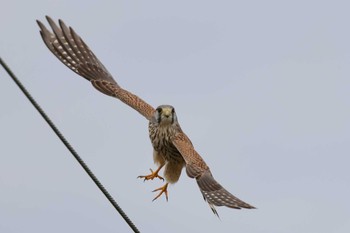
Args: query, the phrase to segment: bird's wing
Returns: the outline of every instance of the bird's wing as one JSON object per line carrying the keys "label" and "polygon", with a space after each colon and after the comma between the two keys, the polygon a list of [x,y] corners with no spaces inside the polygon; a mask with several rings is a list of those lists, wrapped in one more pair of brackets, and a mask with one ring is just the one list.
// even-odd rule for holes
{"label": "bird's wing", "polygon": [[217,213],[214,206],[225,206],[238,209],[242,208],[246,208],[250,209],[255,208],[234,196],[219,184],[214,178],[211,173],[209,168],[206,164],[202,157],[196,152],[189,138],[182,132],[180,132],[173,138],[172,142],[183,157],[186,163],[186,172],[189,177],[195,178],[202,194],[204,198],[208,203],[212,210],[217,216]]}
{"label": "bird's wing", "polygon": [[136,110],[149,120],[152,116],[154,112],[154,108],[137,96],[121,88],[113,78],[112,76],[104,66],[75,31],[71,27],[67,27],[62,20],[59,20],[59,28],[50,17],[45,16],[54,32],[50,32],[44,25],[44,24],[37,20],[37,22],[41,30],[40,33],[44,42],[51,52],[63,63],[74,72],[90,81],[95,88],[104,94],[118,98],[120,100]]}

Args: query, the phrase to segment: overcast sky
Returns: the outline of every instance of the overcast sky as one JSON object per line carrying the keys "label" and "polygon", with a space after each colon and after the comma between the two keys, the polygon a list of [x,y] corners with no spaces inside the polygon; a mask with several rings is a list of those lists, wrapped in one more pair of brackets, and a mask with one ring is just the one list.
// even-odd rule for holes
{"label": "overcast sky", "polygon": [[[37,100],[135,224],[141,232],[176,232],[305,233],[350,233],[350,130],[350,4],[346,1],[202,1],[166,1],[162,0],[122,1],[8,1],[0,0],[0,55]],[[0,232],[131,232],[129,228],[5,72],[0,70]],[[67,68],[55,58],[42,42],[35,20],[39,19],[47,25],[45,14],[56,20],[61,18],[78,32],[122,87],[138,95],[152,105],[170,104],[175,107],[181,126],[210,167],[215,178],[236,196],[258,208],[254,210],[238,210],[217,208],[222,220],[217,219],[203,200],[196,183],[183,172],[179,182],[169,187],[169,202],[163,197],[154,202],[152,190],[163,185],[160,181],[143,182],[135,177],[148,173],[153,168],[152,147],[148,137],[148,122],[135,111],[117,100],[99,93],[85,80]]]}

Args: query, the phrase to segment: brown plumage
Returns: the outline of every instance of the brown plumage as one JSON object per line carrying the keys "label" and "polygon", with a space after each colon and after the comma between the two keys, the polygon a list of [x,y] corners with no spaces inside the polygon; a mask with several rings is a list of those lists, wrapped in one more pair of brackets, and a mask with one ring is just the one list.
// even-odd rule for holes
{"label": "brown plumage", "polygon": [[59,28],[51,18],[47,16],[47,19],[53,31],[51,33],[40,21],[36,21],[41,29],[40,33],[44,42],[52,53],[69,68],[79,75],[90,81],[95,88],[104,94],[115,97],[133,108],[149,120],[149,134],[154,150],[153,156],[155,161],[159,166],[157,170],[148,175],[139,177],[148,180],[156,178],[164,179],[157,174],[164,165],[164,175],[167,183],[162,187],[154,191],[161,191],[154,200],[163,194],[164,192],[167,198],[167,189],[168,183],[173,183],[177,182],[181,174],[183,167],[186,167],[186,172],[189,177],[195,178],[202,194],[204,198],[208,203],[215,214],[218,214],[213,206],[225,206],[238,209],[242,208],[246,208],[250,209],[254,207],[242,201],[234,196],[221,186],[213,177],[209,168],[202,158],[195,150],[190,140],[182,130],[178,122],[175,110],[171,105],[162,105],[155,109],[137,96],[121,88],[103,65],[80,37],[75,32],[71,27],[69,28],[64,24],[62,20],[59,20]]}

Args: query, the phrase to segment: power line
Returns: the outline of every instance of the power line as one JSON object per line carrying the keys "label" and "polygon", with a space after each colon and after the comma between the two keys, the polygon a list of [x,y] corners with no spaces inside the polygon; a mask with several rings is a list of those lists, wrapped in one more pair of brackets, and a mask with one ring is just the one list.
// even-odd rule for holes
{"label": "power line", "polygon": [[6,64],[0,56],[0,62],[3,67],[12,79],[17,85],[23,93],[32,104],[37,110],[63,143],[86,172],[110,202],[135,233],[139,233],[140,232],[126,214],[120,207],[109,193],[104,187],[93,173],[70,144],[63,135],[54,124],[44,111],[34,99],[23,85]]}

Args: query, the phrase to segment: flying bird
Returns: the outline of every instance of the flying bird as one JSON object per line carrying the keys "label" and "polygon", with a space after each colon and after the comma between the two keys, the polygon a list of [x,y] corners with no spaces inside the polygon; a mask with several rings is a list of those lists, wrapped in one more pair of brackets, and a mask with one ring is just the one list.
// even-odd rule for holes
{"label": "flying bird", "polygon": [[164,176],[166,181],[165,185],[155,190],[159,192],[153,200],[157,199],[164,193],[168,201],[168,193],[167,188],[169,183],[172,184],[178,181],[184,166],[187,174],[191,178],[195,178],[199,187],[200,191],[214,213],[218,216],[215,206],[225,206],[230,208],[241,209],[241,208],[254,209],[255,207],[237,198],[229,192],[215,180],[208,166],[200,155],[195,150],[190,140],[180,127],[174,107],[170,105],[160,105],[156,109],[137,96],[119,86],[112,76],[77,33],[70,26],[69,29],[61,19],[58,27],[50,17],[46,16],[48,22],[52,29],[52,32],[47,29],[44,24],[37,20],[39,26],[42,39],[50,51],[63,63],[74,72],[91,82],[94,87],[101,92],[107,95],[117,98],[137,111],[149,121],[149,135],[153,148],[153,158],[158,167],[154,172],[151,168],[151,174],[137,177],[146,180],[152,180],[156,178],[164,180],[164,178],[157,173],[164,167]]}

